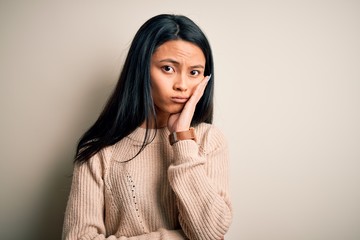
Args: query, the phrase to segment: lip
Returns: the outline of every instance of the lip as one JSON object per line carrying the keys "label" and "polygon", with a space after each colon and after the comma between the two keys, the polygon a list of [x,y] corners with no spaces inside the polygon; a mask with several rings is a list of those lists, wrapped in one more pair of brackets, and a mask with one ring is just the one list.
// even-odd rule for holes
{"label": "lip", "polygon": [[189,98],[185,97],[171,97],[171,100],[176,103],[186,103],[187,102]]}

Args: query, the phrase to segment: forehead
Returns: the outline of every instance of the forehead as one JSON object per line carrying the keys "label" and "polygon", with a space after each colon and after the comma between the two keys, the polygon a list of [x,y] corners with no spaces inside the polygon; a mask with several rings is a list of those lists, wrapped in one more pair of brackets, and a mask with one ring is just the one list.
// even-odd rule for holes
{"label": "forehead", "polygon": [[190,42],[182,40],[171,40],[166,42],[159,46],[153,54],[152,58],[154,59],[152,60],[159,60],[167,58],[172,58],[179,61],[185,61],[183,60],[194,62],[205,63],[205,57],[201,49],[196,45]]}

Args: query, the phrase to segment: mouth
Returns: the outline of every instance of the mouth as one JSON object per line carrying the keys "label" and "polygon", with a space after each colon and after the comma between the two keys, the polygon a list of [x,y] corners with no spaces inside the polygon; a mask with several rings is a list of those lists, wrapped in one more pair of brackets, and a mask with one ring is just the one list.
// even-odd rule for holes
{"label": "mouth", "polygon": [[171,100],[176,103],[186,103],[187,102],[189,98],[185,97],[171,97]]}

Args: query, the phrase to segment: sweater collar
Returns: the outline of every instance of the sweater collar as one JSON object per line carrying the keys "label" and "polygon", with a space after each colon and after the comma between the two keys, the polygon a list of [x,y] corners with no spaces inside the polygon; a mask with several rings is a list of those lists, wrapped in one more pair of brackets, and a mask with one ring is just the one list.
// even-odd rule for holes
{"label": "sweater collar", "polygon": [[[163,127],[165,128],[153,129],[149,129],[148,132],[149,137],[149,141],[153,143],[157,143],[161,142],[168,141],[168,137],[170,133],[170,132],[167,127]],[[137,127],[134,131],[127,136],[127,138],[137,142],[143,143],[146,132],[146,130],[145,128]]]}

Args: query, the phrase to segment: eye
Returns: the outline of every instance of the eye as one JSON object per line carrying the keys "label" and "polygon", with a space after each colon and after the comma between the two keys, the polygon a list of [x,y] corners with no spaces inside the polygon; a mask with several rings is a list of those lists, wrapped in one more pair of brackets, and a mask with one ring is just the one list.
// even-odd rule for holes
{"label": "eye", "polygon": [[198,76],[200,73],[200,71],[196,70],[192,70],[190,73],[191,76]]}
{"label": "eye", "polygon": [[174,68],[170,66],[166,66],[168,65],[161,67],[164,72],[169,73],[173,73],[174,72]]}

